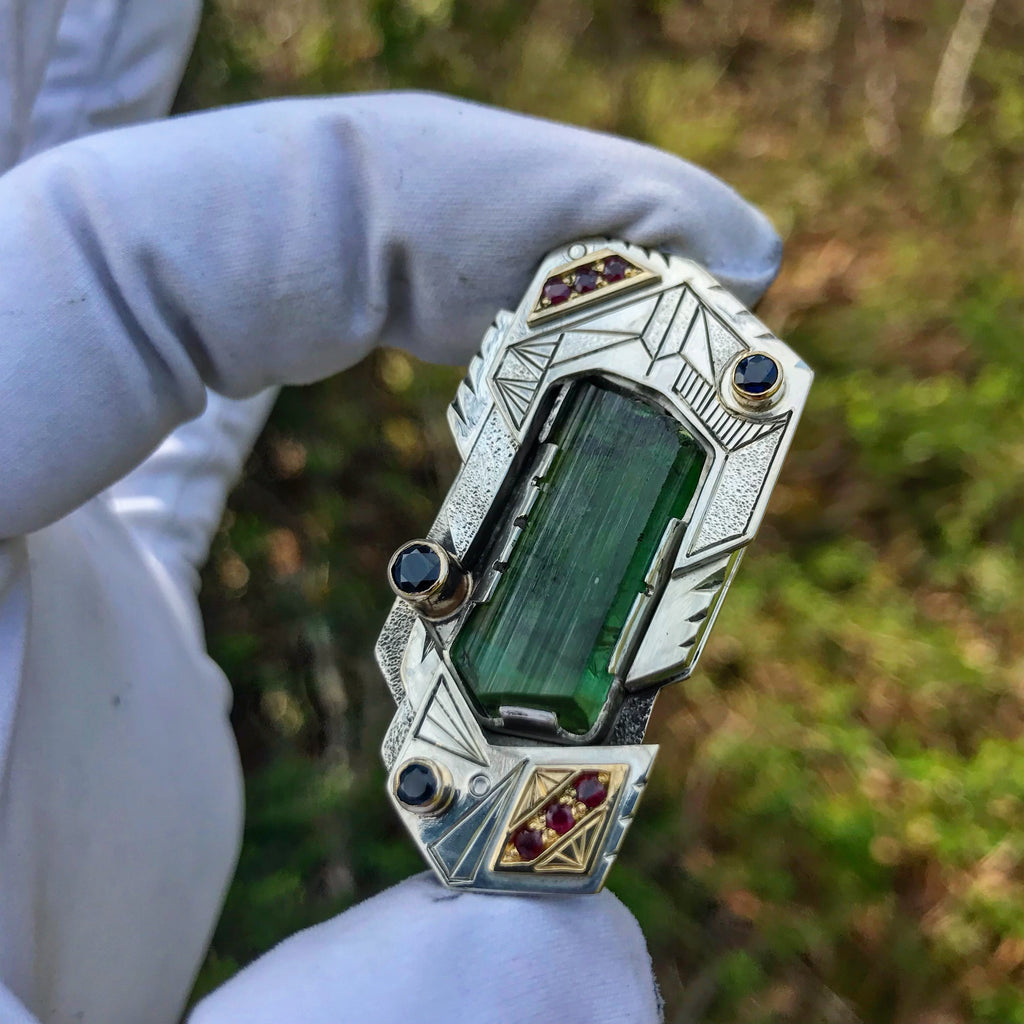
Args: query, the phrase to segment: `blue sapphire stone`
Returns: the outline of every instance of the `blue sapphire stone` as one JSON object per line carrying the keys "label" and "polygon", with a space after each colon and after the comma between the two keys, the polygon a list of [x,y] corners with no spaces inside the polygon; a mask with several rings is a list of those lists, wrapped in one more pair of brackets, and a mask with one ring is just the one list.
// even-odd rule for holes
{"label": "blue sapphire stone", "polygon": [[439,783],[434,771],[427,765],[418,762],[414,762],[405,766],[400,772],[396,789],[396,793],[400,801],[408,806],[417,807],[430,803],[435,797],[438,791]]}
{"label": "blue sapphire stone", "polygon": [[769,356],[760,353],[756,353],[739,360],[734,372],[734,383],[739,393],[753,397],[758,397],[772,390],[778,382],[780,373],[777,363]]}
{"label": "blue sapphire stone", "polygon": [[392,579],[399,590],[407,594],[419,594],[424,593],[437,583],[442,571],[441,560],[435,551],[425,544],[413,543],[404,548],[395,560],[392,569]]}

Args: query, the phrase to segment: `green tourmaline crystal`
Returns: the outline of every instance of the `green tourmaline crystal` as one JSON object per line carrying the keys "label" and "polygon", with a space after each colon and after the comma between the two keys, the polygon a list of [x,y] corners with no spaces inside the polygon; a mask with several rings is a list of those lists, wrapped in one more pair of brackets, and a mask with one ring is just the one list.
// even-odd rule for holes
{"label": "green tourmaline crystal", "polygon": [[588,381],[574,385],[560,412],[553,439],[559,448],[491,600],[477,606],[462,627],[451,652],[455,666],[485,715],[497,716],[502,705],[553,711],[564,729],[581,735],[595,725],[614,681],[608,669],[610,657],[670,519],[683,517],[697,488],[705,458],[704,450],[671,416],[652,404],[603,384]]}

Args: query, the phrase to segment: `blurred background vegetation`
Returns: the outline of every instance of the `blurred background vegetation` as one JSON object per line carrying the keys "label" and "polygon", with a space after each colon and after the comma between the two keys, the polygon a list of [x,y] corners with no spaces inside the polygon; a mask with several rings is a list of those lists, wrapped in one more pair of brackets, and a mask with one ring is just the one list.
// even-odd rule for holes
{"label": "blurred background vegetation", "polygon": [[[731,592],[695,679],[662,694],[649,736],[662,747],[659,766],[610,884],[643,923],[672,1022],[1024,1023],[1024,405],[1024,8],[1015,0],[705,0],[210,0],[178,110],[284,95],[409,87],[432,89],[637,137],[707,166],[767,211],[787,241],[785,266],[759,313],[820,375],[766,522]],[[396,352],[380,352],[338,379],[283,395],[225,517],[203,585],[210,648],[235,685],[234,720],[248,778],[248,822],[241,865],[196,992],[207,990],[293,930],[317,922],[423,867],[383,800],[378,747],[392,707],[369,654],[390,600],[383,569],[396,543],[424,532],[457,467],[443,415],[460,373],[417,363]]]}

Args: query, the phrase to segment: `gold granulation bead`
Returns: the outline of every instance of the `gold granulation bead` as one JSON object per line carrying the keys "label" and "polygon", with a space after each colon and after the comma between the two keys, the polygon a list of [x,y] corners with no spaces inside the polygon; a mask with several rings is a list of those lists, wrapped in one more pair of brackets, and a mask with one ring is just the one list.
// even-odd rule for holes
{"label": "gold granulation bead", "polygon": [[529,829],[536,831],[540,831],[544,829],[545,823],[543,819],[539,816],[529,820],[528,825]]}
{"label": "gold granulation bead", "polygon": [[582,802],[576,802],[573,807],[573,813],[576,820],[579,820],[588,813],[588,807]]}
{"label": "gold granulation bead", "polygon": [[598,772],[598,780],[602,785],[607,786],[610,780],[610,775],[606,772]]}
{"label": "gold granulation bead", "polygon": [[543,838],[545,845],[554,842],[558,837],[557,833],[554,829],[548,828],[543,829]]}

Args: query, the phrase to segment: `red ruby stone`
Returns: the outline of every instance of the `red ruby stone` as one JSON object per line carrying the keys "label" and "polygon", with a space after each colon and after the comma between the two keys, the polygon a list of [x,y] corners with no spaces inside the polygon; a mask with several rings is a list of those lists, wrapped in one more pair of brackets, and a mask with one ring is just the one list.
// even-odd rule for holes
{"label": "red ruby stone", "polygon": [[623,279],[628,268],[627,264],[622,258],[615,256],[605,258],[604,263],[603,275],[607,281],[617,281]]}
{"label": "red ruby stone", "polygon": [[597,286],[599,278],[597,272],[591,267],[582,267],[575,272],[573,286],[574,290],[581,294],[593,291]]}
{"label": "red ruby stone", "polygon": [[568,300],[571,294],[571,290],[569,286],[559,278],[552,278],[544,285],[543,292],[543,296],[549,300],[551,304],[556,305],[564,302]]}
{"label": "red ruby stone", "polygon": [[546,810],[546,824],[559,835],[564,835],[574,826],[575,820],[570,806],[560,803],[553,803]]}
{"label": "red ruby stone", "polygon": [[577,795],[577,799],[590,809],[600,806],[607,799],[607,787],[600,782],[597,773],[584,773],[577,777],[574,784]]}
{"label": "red ruby stone", "polygon": [[539,830],[535,830],[523,827],[514,835],[513,842],[519,855],[523,860],[528,861],[535,859],[543,850],[544,846],[542,834]]}

